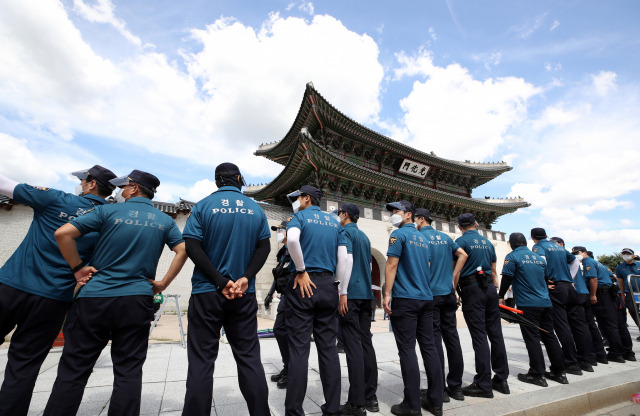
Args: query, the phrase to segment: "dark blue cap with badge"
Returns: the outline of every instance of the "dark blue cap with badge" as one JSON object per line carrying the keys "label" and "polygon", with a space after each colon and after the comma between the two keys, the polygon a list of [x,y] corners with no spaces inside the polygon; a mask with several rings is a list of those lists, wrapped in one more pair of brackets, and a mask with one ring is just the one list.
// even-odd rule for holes
{"label": "dark blue cap with badge", "polygon": [[431,214],[430,210],[423,208],[419,208],[415,210],[415,216],[419,216],[423,217],[429,221],[431,221]]}
{"label": "dark blue cap with badge", "polygon": [[95,165],[91,168],[73,172],[71,174],[75,176],[81,180],[86,179],[90,176],[98,182],[105,186],[111,190],[115,189],[115,186],[110,183],[110,180],[116,178],[116,175],[110,170],[99,165]]}
{"label": "dark blue cap with badge", "polygon": [[133,170],[129,175],[116,178],[110,181],[114,186],[121,187],[125,186],[131,183],[134,183],[146,188],[155,193],[160,183],[159,179],[155,176],[149,173],[143,171],[137,170]]}
{"label": "dark blue cap with badge", "polygon": [[636,254],[633,252],[635,251],[630,248],[624,248],[621,250],[621,254],[628,253],[634,255],[632,254]]}
{"label": "dark blue cap with badge", "polygon": [[408,201],[404,200],[399,201],[386,204],[386,209],[391,212],[396,209],[401,211],[415,213],[415,208],[413,204]]}
{"label": "dark blue cap with badge", "polygon": [[471,213],[464,213],[460,215],[459,215],[457,219],[459,226],[464,227],[472,225],[476,223],[476,221],[475,216]]}
{"label": "dark blue cap with badge", "polygon": [[531,230],[531,236],[533,239],[540,240],[545,239],[548,237],[544,228],[537,227],[532,229]]}
{"label": "dark blue cap with badge", "polygon": [[277,231],[282,229],[286,229],[286,228],[288,221],[284,220],[286,221],[282,221],[279,225],[270,227],[272,231]]}
{"label": "dark blue cap with badge", "polygon": [[564,246],[564,244],[565,244],[563,239],[559,237],[551,237],[550,240],[555,241],[555,242]]}
{"label": "dark blue cap with badge", "polygon": [[304,195],[308,195],[314,198],[318,201],[320,201],[322,197],[322,191],[310,185],[303,185],[300,189],[291,193],[286,196],[290,203],[295,202],[299,196]]}
{"label": "dark blue cap with badge", "polygon": [[571,251],[571,253],[575,255],[576,254],[579,252],[587,252],[587,251],[586,247],[582,246],[574,246]]}
{"label": "dark blue cap with badge", "polygon": [[353,220],[357,221],[358,217],[359,219],[360,212],[359,208],[356,205],[348,203],[343,203],[345,204],[342,204],[339,210],[340,211],[347,213],[351,218]]}

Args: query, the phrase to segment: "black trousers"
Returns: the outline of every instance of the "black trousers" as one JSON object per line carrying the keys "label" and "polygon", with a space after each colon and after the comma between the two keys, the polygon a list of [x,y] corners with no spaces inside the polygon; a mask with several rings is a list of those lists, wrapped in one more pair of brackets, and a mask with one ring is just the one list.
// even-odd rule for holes
{"label": "black trousers", "polygon": [[257,334],[257,303],[255,293],[246,293],[240,298],[229,300],[217,291],[202,293],[191,295],[188,310],[188,333],[187,354],[189,362],[183,415],[210,415],[212,403],[213,375],[219,348],[220,331],[223,325],[237,366],[239,387],[251,415],[270,415],[268,403],[268,389],[263,366],[261,362],[259,340]]}
{"label": "black trousers", "polygon": [[278,306],[275,322],[273,328],[273,332],[275,337],[281,354],[283,365],[283,372],[288,373],[289,352],[288,343],[288,336],[286,322],[286,296],[282,293]]}
{"label": "black trousers", "polygon": [[549,293],[552,303],[554,323],[554,329],[562,347],[564,358],[565,368],[577,364],[578,361],[587,362],[590,360],[593,353],[593,349],[591,345],[591,336],[586,321],[584,308],[581,305],[576,291],[572,284],[568,282],[556,282],[554,289],[550,289]]}
{"label": "black trousers", "polygon": [[67,311],[71,303],[59,301],[28,293],[0,283],[0,346],[4,341],[5,337],[17,326],[16,330],[12,336],[11,342],[8,352],[8,359],[4,374],[4,380],[0,389],[0,416],[18,416],[27,415],[34,387],[42,364],[49,352],[62,326]]}
{"label": "black trousers", "polygon": [[458,308],[457,300],[454,291],[450,295],[434,296],[433,323],[435,344],[437,349],[442,371],[444,378],[444,353],[442,345],[443,340],[447,353],[449,373],[446,376],[446,385],[452,388],[461,386],[464,369],[463,357],[457,327],[456,312]]}
{"label": "black trousers", "polygon": [[[506,350],[502,332],[497,291],[492,282],[485,290],[474,283],[462,289],[462,311],[470,333],[475,356],[476,375],[474,377],[474,382],[485,391],[492,391],[491,370],[495,372],[495,380],[500,381],[507,380],[509,372]],[[491,345],[491,349],[487,341],[487,336]]]}
{"label": "black trousers", "polygon": [[325,401],[321,408],[324,414],[341,414],[340,396],[341,388],[341,374],[340,363],[336,346],[337,318],[337,310],[339,302],[339,297],[333,274],[321,274],[311,273],[310,278],[316,287],[313,291],[313,296],[302,298],[298,287],[293,290],[294,278],[288,282],[286,295],[287,299],[286,321],[289,338],[289,349],[290,359],[288,367],[288,383],[285,401],[285,415],[304,415],[303,403],[307,387],[308,361],[310,350],[310,339],[313,332],[318,356],[320,375]]}
{"label": "black trousers", "polygon": [[627,311],[626,306],[622,302],[621,296],[617,295],[614,300],[616,311],[617,317],[618,331],[620,338],[622,346],[622,350],[624,355],[635,355],[633,351],[633,342],[628,329],[627,324]]}
{"label": "black trousers", "polygon": [[608,291],[597,293],[597,303],[592,307],[600,329],[604,336],[609,342],[609,354],[614,357],[623,355],[623,349],[618,330],[618,320],[614,296],[610,295]]}
{"label": "black trousers", "polygon": [[415,347],[417,340],[422,356],[428,383],[428,398],[434,406],[442,406],[443,392],[444,388],[442,372],[438,355],[435,345],[433,329],[433,300],[420,300],[400,298],[392,298],[390,319],[394,329],[393,333],[396,341],[404,387],[404,402],[410,409],[420,411],[420,372]]}
{"label": "black trousers", "polygon": [[71,308],[64,327],[65,344],[58,368],[58,374],[44,413],[46,416],[75,415],[81,403],[85,387],[93,368],[103,349],[111,338],[111,355],[113,363],[114,383],[108,412],[109,416],[140,415],[142,381],[142,368],[147,355],[149,325],[153,317],[153,296],[125,296],[123,297],[91,298],[78,298]]}
{"label": "black trousers", "polygon": [[606,353],[601,333],[596,323],[592,305],[590,301],[590,294],[578,294],[579,303],[582,305],[585,313],[585,318],[590,334],[591,338],[592,352],[589,359],[595,359],[602,360],[606,359]]}
{"label": "black trousers", "polygon": [[348,311],[344,317],[338,316],[348,368],[349,384],[348,402],[357,406],[364,406],[365,400],[376,395],[378,378],[377,363],[375,352],[372,342],[371,323],[371,300],[355,299],[347,301]]}
{"label": "black trousers", "polygon": [[638,305],[635,302],[630,292],[625,292],[625,302],[626,308],[631,316],[636,325],[640,328],[640,326],[638,323],[638,319],[636,315],[636,311],[640,310]]}
{"label": "black trousers", "polygon": [[545,347],[550,363],[551,372],[556,374],[564,372],[564,365],[563,352],[554,332],[553,323],[553,315],[552,308],[520,307],[523,312],[523,317],[529,320],[545,331],[541,331],[524,325],[520,325],[521,332],[529,355],[529,374],[540,376],[544,375],[545,368],[546,368],[542,349],[540,343],[541,337]]}

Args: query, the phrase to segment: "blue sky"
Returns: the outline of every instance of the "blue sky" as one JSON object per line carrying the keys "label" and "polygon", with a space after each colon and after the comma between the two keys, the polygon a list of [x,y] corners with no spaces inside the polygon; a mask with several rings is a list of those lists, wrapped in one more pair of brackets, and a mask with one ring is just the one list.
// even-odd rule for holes
{"label": "blue sky", "polygon": [[280,166],[252,154],[260,143],[279,140],[291,126],[308,80],[336,107],[359,122],[394,139],[449,159],[480,161],[508,161],[515,169],[474,191],[474,198],[522,196],[533,206],[500,219],[494,228],[509,233],[543,225],[549,234],[563,236],[569,245],[584,245],[599,254],[616,251],[625,246],[640,248],[640,224],[637,217],[640,192],[640,95],[638,77],[640,54],[640,3],[633,1],[600,2],[596,1],[300,1],[126,1],[106,0],[22,1],[0,0],[0,45],[0,172],[18,181],[72,190],[76,184],[67,172],[99,163],[123,175],[135,168],[154,172],[162,182],[157,199],[173,202],[179,198],[197,200],[213,190],[213,168],[222,161],[236,161],[251,183],[267,183],[280,172]]}

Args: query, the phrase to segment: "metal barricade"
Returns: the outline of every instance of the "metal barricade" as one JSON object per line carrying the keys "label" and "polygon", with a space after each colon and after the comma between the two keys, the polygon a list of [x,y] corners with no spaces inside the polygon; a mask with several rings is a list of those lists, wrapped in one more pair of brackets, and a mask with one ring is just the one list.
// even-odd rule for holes
{"label": "metal barricade", "polygon": [[185,336],[182,321],[182,312],[180,308],[179,299],[180,295],[164,295],[161,305],[159,309],[155,314],[155,318],[151,326],[149,333],[150,338],[151,334],[162,314],[167,301],[172,300],[175,302],[178,319],[179,328],[181,336],[181,347],[186,348]]}
{"label": "metal barricade", "polygon": [[629,283],[628,281],[631,295],[634,301],[635,306],[634,311],[636,318],[636,322],[640,331],[640,314],[639,310],[640,300],[640,275],[628,275]]}

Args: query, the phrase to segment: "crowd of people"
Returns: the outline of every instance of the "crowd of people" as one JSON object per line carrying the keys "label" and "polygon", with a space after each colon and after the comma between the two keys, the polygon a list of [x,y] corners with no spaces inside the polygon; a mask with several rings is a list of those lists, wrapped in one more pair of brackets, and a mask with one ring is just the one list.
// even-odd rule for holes
{"label": "crowd of people", "polygon": [[[171,218],[153,207],[152,200],[160,181],[154,175],[136,169],[121,178],[102,166],[72,173],[80,180],[75,195],[52,189],[22,184],[0,175],[0,193],[34,209],[33,220],[26,237],[0,270],[0,338],[14,330],[0,394],[0,415],[27,415],[38,372],[61,326],[66,340],[45,415],[76,415],[89,377],[102,350],[111,340],[114,380],[108,415],[138,415],[141,407],[142,369],[147,354],[149,325],[153,315],[152,295],[166,289],[189,258],[194,262],[187,348],[189,362],[183,415],[210,415],[214,370],[223,326],[237,366],[239,386],[251,415],[270,415],[267,382],[261,359],[257,330],[255,278],[270,254],[270,229],[262,207],[240,191],[245,182],[236,164],[224,163],[215,168],[217,191],[195,204],[182,233]],[[403,400],[390,408],[394,415],[418,416],[422,409],[441,416],[443,403],[471,396],[493,398],[495,392],[510,395],[508,357],[502,332],[500,308],[508,292],[528,325],[520,326],[529,357],[529,371],[516,376],[521,381],[546,388],[548,380],[567,385],[566,373],[579,375],[602,363],[636,361],[626,321],[627,308],[637,324],[637,306],[631,293],[640,291],[631,276],[639,273],[632,248],[622,249],[623,261],[614,272],[594,259],[583,245],[567,250],[561,237],[549,238],[543,228],[531,229],[532,250],[523,233],[511,233],[499,285],[495,247],[479,231],[474,214],[464,213],[456,219],[462,235],[456,240],[433,228],[431,212],[403,200],[386,204],[394,228],[388,243],[383,305],[393,327],[404,385]],[[284,367],[270,379],[286,390],[285,415],[303,415],[311,341],[315,341],[325,402],[321,407],[324,415],[361,415],[379,411],[377,361],[371,333],[372,306],[371,243],[359,226],[360,208],[346,202],[333,214],[320,211],[322,191],[308,184],[287,196],[294,214],[273,229],[280,247],[272,288],[281,294],[274,329]],[[475,375],[471,384],[462,386],[464,364],[455,314],[460,306],[469,331],[475,355]],[[339,332],[346,356],[349,387],[346,403],[341,403],[341,370],[336,343]],[[176,253],[162,280],[154,278],[164,245]],[[427,388],[421,390],[420,369],[416,351],[417,342],[427,378]],[[105,200],[119,187],[115,204]],[[540,342],[546,349],[550,364],[548,371]]]}

